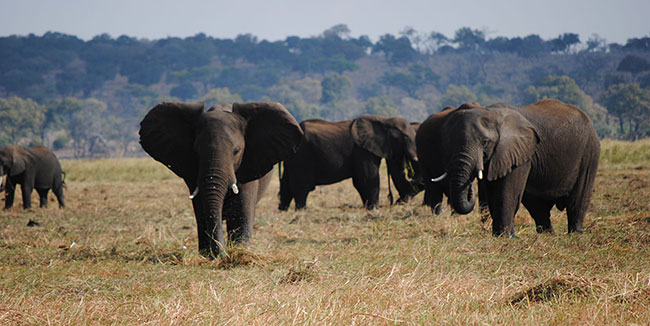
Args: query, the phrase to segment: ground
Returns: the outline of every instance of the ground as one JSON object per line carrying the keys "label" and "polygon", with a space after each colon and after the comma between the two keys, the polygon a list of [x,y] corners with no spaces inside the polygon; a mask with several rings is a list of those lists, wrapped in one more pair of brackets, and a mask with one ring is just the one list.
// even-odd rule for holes
{"label": "ground", "polygon": [[318,188],[310,194],[307,211],[278,212],[277,177],[259,205],[254,237],[250,244],[229,249],[230,256],[210,261],[198,255],[195,223],[186,187],[180,179],[152,159],[115,159],[64,161],[67,208],[60,210],[50,193],[50,208],[22,211],[18,192],[14,209],[0,212],[0,325],[85,324],[184,325],[197,324],[234,325],[271,325],[308,324],[321,325],[502,324],[519,325],[650,324],[650,201],[650,141],[627,143],[605,141],[593,202],[586,219],[584,233],[567,235],[566,213],[553,210],[552,219],[557,235],[536,234],[533,220],[523,208],[517,216],[515,227],[518,238],[492,238],[489,225],[482,225],[476,211],[467,215],[452,215],[448,206],[439,217],[420,205],[422,193],[407,205],[388,207],[386,183],[382,176],[381,208],[367,214],[350,181]]}

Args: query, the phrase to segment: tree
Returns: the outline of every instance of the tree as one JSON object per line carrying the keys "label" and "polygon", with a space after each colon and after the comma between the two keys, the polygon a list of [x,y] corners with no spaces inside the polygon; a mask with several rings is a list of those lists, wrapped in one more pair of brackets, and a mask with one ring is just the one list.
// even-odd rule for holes
{"label": "tree", "polygon": [[617,68],[617,71],[629,72],[635,74],[649,70],[650,70],[650,63],[643,58],[637,56],[631,55],[626,55],[620,62]]}
{"label": "tree", "polygon": [[324,38],[334,38],[345,39],[349,38],[350,33],[351,31],[350,30],[346,24],[337,24],[324,31],[322,35],[323,35]]}
{"label": "tree", "polygon": [[321,82],[322,90],[321,103],[326,104],[330,104],[341,100],[346,97],[346,92],[352,85],[350,79],[340,74],[336,73],[331,73],[323,78]]}
{"label": "tree", "polygon": [[464,103],[468,103],[475,102],[479,99],[477,97],[470,89],[463,85],[459,86],[452,84],[448,86],[448,87],[443,95],[440,100],[440,104],[442,108],[451,106],[452,107],[457,107]]}
{"label": "tree", "polygon": [[437,50],[444,46],[449,44],[450,40],[444,34],[434,31],[433,31],[428,35],[427,40],[428,52],[431,54],[435,53]]}
{"label": "tree", "polygon": [[407,93],[410,97],[414,97],[417,90],[420,86],[420,81],[413,75],[400,72],[386,72],[381,78],[380,76],[379,82],[388,88],[395,87],[402,90]]}
{"label": "tree", "polygon": [[5,141],[11,144],[18,144],[24,138],[33,138],[41,135],[41,129],[45,116],[45,107],[37,103],[30,99],[23,99],[17,96],[13,96],[6,99],[0,98],[0,131]]}
{"label": "tree", "polygon": [[404,64],[410,62],[416,58],[417,52],[412,48],[410,40],[406,37],[395,38],[392,34],[386,34],[381,36],[379,41],[375,45],[372,50],[373,53],[383,52],[386,60],[389,64],[394,65]]}
{"label": "tree", "polygon": [[574,33],[565,33],[560,35],[555,39],[551,40],[552,47],[552,51],[570,53],[572,46],[580,43],[579,35]]}
{"label": "tree", "polygon": [[472,30],[471,28],[467,27],[463,27],[457,30],[456,30],[453,42],[458,44],[458,49],[461,51],[477,51],[482,47],[485,42],[485,35],[483,32],[476,29]]}
{"label": "tree", "polygon": [[205,103],[208,108],[214,105],[227,104],[231,104],[235,102],[242,102],[241,96],[237,94],[232,94],[228,88],[216,88],[211,90],[206,94],[199,100]]}
{"label": "tree", "polygon": [[73,144],[74,156],[77,158],[82,157],[86,157],[90,154],[92,154],[89,150],[92,144],[91,139],[102,134],[105,124],[104,120],[102,116],[105,112],[107,108],[106,103],[93,98],[82,100],[80,104],[81,108],[71,112],[70,120],[67,123],[67,130],[73,140]]}
{"label": "tree", "polygon": [[545,78],[536,86],[530,86],[525,89],[525,102],[530,103],[536,102],[538,100],[547,98],[560,100],[564,102],[578,106],[583,110],[588,110],[588,96],[579,87],[574,80],[567,76],[562,76],[550,75]]}
{"label": "tree", "polygon": [[607,48],[607,41],[606,39],[601,37],[597,34],[592,34],[590,38],[586,41],[587,49],[586,47],[585,51],[590,52],[605,52]]}
{"label": "tree", "polygon": [[319,107],[315,104],[309,103],[305,99],[305,97],[312,97],[313,89],[307,89],[303,87],[305,85],[298,85],[280,84],[272,87],[268,90],[264,100],[279,102],[283,104],[291,114],[295,117],[298,122],[307,119],[320,117],[320,112]]}
{"label": "tree", "polygon": [[364,113],[371,114],[383,116],[390,117],[399,115],[399,111],[396,106],[390,98],[386,96],[381,97],[372,97],[367,100],[364,106]]}
{"label": "tree", "polygon": [[619,84],[611,86],[603,95],[602,100],[609,113],[618,117],[619,121],[620,133],[625,135],[625,121],[629,126],[626,138],[630,140],[635,140],[642,136],[650,134],[650,91],[642,89],[635,83],[629,84]]}

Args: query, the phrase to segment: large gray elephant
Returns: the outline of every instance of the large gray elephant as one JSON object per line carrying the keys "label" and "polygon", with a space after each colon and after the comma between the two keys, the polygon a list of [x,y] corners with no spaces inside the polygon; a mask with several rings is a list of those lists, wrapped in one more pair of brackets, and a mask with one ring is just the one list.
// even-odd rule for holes
{"label": "large gray elephant", "polygon": [[40,198],[40,207],[47,207],[47,195],[51,188],[56,197],[61,208],[65,206],[63,190],[63,173],[60,163],[53,152],[44,146],[38,145],[28,148],[12,145],[0,149],[0,176],[7,175],[5,184],[0,187],[0,191],[4,190],[6,192],[5,199],[5,210],[13,206],[16,185],[20,184],[22,193],[23,203],[23,209],[31,208],[31,193],[35,188]]}
{"label": "large gray elephant", "polygon": [[538,232],[553,232],[549,213],[553,206],[567,211],[569,233],[582,231],[584,217],[589,206],[599,160],[600,143],[589,117],[576,107],[556,100],[542,100],[527,106],[517,106],[498,104],[483,108],[475,104],[465,104],[456,109],[449,108],[431,116],[423,122],[417,133],[416,139],[421,171],[426,182],[425,201],[432,206],[440,202],[443,193],[448,195],[455,211],[465,215],[474,209],[475,199],[472,185],[473,179],[478,178],[479,197],[486,202],[493,220],[493,235],[514,235],[514,217],[521,202],[535,220]]}
{"label": "large gray elephant", "polygon": [[213,257],[224,251],[226,240],[222,227],[222,219],[227,222],[228,235],[234,241],[242,241],[251,237],[256,204],[267,185],[273,165],[295,153],[303,133],[296,120],[280,103],[258,102],[232,105],[232,112],[222,106],[205,111],[204,104],[172,103],[164,102],[151,109],[141,123],[140,142],[144,150],[156,160],[162,163],[185,181],[190,194],[197,223],[199,252],[205,256]]}
{"label": "large gray elephant", "polygon": [[[379,168],[381,159],[385,157],[390,175],[398,175],[398,170],[403,172],[405,160],[417,162],[415,143],[415,131],[405,119],[393,117],[389,118],[372,115],[364,115],[356,119],[337,122],[330,122],[318,119],[302,121],[301,126],[306,134],[295,156],[284,161],[284,172],[281,178],[279,210],[287,210],[292,200],[295,200],[296,209],[305,208],[308,193],[315,189],[316,185],[332,184],[352,177],[353,184],[360,196],[364,207],[371,209],[377,207],[379,197]],[[407,190],[405,182],[393,180],[401,197]]]}

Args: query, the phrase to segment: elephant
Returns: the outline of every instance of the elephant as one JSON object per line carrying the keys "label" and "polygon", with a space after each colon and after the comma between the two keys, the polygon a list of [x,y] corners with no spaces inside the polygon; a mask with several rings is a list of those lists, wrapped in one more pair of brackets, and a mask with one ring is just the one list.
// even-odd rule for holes
{"label": "elephant", "polygon": [[524,107],[498,103],[484,108],[477,104],[464,104],[457,108],[448,108],[427,118],[417,131],[416,140],[421,172],[426,183],[425,202],[432,207],[441,201],[443,193],[449,196],[453,209],[460,214],[466,214],[474,209],[475,197],[472,185],[474,178],[478,179],[479,201],[488,208],[492,219],[492,233],[496,236],[514,236],[514,217],[520,205],[526,207],[536,224],[536,231],[554,233],[550,218],[550,210],[554,205],[560,210],[566,209],[568,224],[568,233],[582,232],[584,218],[591,200],[600,154],[600,141],[588,116],[575,106],[551,99],[545,99]]}
{"label": "elephant", "polygon": [[36,189],[40,199],[40,207],[43,208],[47,207],[47,195],[51,188],[58,201],[60,209],[65,207],[65,203],[63,191],[64,181],[64,175],[60,163],[53,152],[44,146],[38,145],[27,148],[20,146],[12,145],[0,149],[0,176],[7,175],[6,180],[4,185],[0,186],[0,191],[5,190],[5,209],[10,209],[13,205],[16,185],[20,183],[22,192],[23,204],[23,209],[31,208],[31,194],[33,189]]}
{"label": "elephant", "polygon": [[[384,117],[373,115],[363,115],[355,119],[337,122],[333,122],[317,119],[302,121],[301,126],[305,135],[296,154],[283,162],[284,168],[280,183],[280,199],[279,210],[287,210],[292,200],[295,200],[295,210],[305,209],[308,192],[315,189],[315,185],[326,185],[335,183],[351,177],[354,186],[358,192],[365,208],[372,209],[377,208],[379,196],[379,167],[382,158],[386,158],[389,174],[396,174],[398,170],[403,172],[405,160],[417,162],[415,143],[415,132],[405,119],[394,117]],[[409,190],[404,187],[407,183],[399,181],[394,183],[401,197]]]}
{"label": "elephant", "polygon": [[[400,196],[395,203],[399,204],[408,203],[411,199],[425,189],[424,188],[420,175],[418,162],[407,159],[404,162],[405,167],[404,169],[398,158],[396,162],[392,162],[391,164],[387,164],[388,168],[388,172],[397,188]],[[420,125],[420,122],[411,122],[409,123],[416,133]]]}
{"label": "elephant", "polygon": [[267,187],[273,165],[295,153],[304,134],[298,123],[282,104],[273,102],[234,103],[230,106],[217,106],[205,111],[203,103],[163,102],[152,108],[141,121],[139,133],[141,146],[151,157],[160,162],[184,180],[190,194],[197,225],[199,253],[212,259],[225,252],[226,242],[222,222],[226,220],[228,237],[237,244],[252,237],[256,204]]}

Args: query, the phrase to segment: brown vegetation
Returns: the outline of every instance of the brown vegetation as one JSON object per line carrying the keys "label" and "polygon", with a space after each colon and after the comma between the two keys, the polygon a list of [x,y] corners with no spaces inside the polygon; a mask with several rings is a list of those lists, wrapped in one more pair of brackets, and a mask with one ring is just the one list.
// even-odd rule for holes
{"label": "brown vegetation", "polygon": [[[585,233],[568,236],[565,212],[552,211],[552,220],[558,235],[537,234],[532,220],[523,208],[514,221],[518,239],[493,238],[481,225],[477,211],[465,216],[452,215],[447,207],[439,217],[420,205],[422,193],[408,205],[389,207],[384,197],[380,209],[366,214],[350,182],[317,188],[310,196],[308,210],[301,212],[277,212],[277,179],[259,205],[254,238],[248,245],[230,249],[229,256],[211,262],[197,253],[195,220],[183,182],[151,159],[62,161],[67,174],[67,206],[63,211],[54,207],[25,211],[17,207],[0,213],[0,325],[83,324],[183,325],[196,324],[235,325],[315,324],[319,325],[448,324],[621,325],[650,323],[650,174],[648,142],[626,143],[605,141],[592,207],[585,220]],[[30,228],[26,224],[31,220],[40,223]],[[388,193],[384,182],[381,197]]]}

